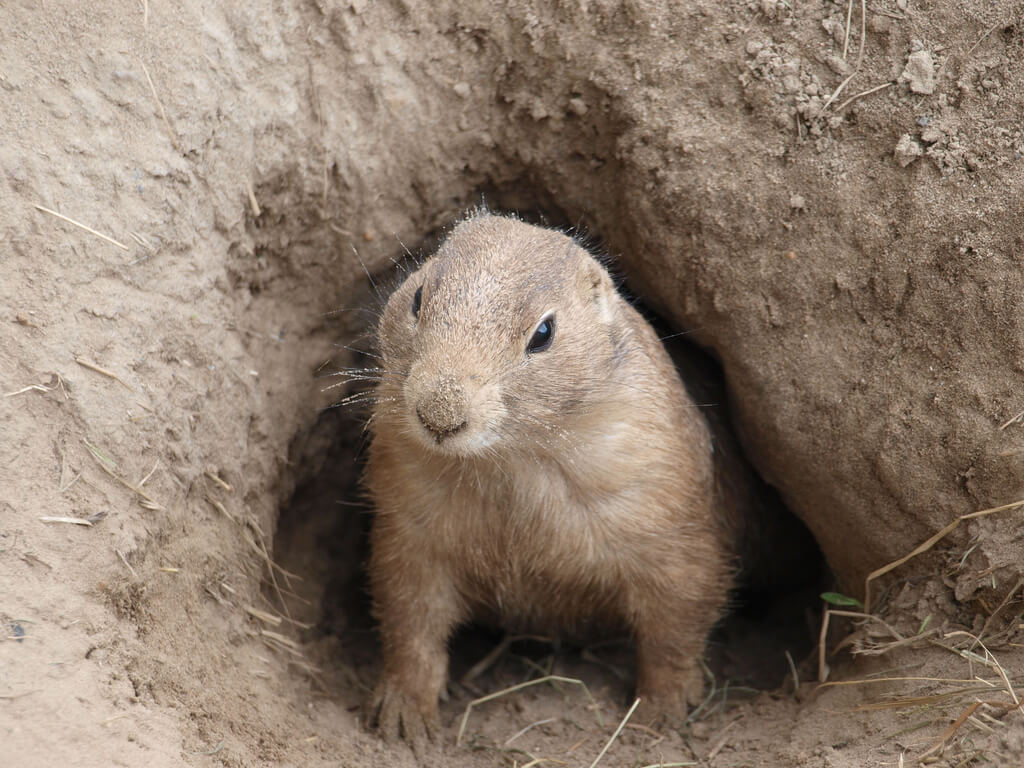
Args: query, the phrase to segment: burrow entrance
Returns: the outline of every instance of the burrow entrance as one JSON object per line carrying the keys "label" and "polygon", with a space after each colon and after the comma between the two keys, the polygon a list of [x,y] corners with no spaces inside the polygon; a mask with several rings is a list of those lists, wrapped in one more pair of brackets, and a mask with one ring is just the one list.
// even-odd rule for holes
{"label": "burrow entrance", "polygon": [[[364,429],[367,407],[342,402],[360,387],[337,389],[336,406],[324,409],[309,430],[293,439],[289,463],[299,471],[294,492],[280,510],[274,545],[275,561],[302,579],[300,593],[286,597],[290,616],[306,627],[299,632],[308,656],[318,669],[314,683],[354,711],[375,684],[379,652],[365,573],[372,508],[360,485],[363,459],[370,437]],[[774,490],[765,484],[761,490],[774,517],[769,523],[775,534],[764,537],[763,564],[768,563],[769,581],[748,580],[734,592],[732,609],[712,636],[707,653],[708,710],[728,706],[729,701],[767,690],[792,690],[793,667],[809,660],[820,626],[820,593],[830,582],[825,562],[807,529],[784,506]],[[629,638],[609,638],[589,647],[563,645],[553,638],[506,638],[498,628],[474,624],[460,629],[451,641],[450,702],[442,706],[442,718],[453,719],[472,698],[548,673],[583,679],[591,690],[605,692],[610,709],[626,706],[633,687],[633,647]],[[669,328],[661,319],[645,312],[664,338],[692,394],[711,420],[719,420],[731,433],[726,384],[714,356],[687,340],[685,330]],[[373,365],[357,351],[368,347],[368,330],[380,300],[399,279],[397,269],[370,277],[357,307],[350,307],[337,340],[339,355],[316,373],[324,388],[334,384],[333,374],[340,366]],[[526,207],[524,193],[488,189],[480,197],[493,211],[513,210],[527,221],[579,232],[581,221],[550,205]],[[396,244],[396,262],[429,257],[445,233],[439,229],[405,252]],[[624,292],[643,310],[643,297],[629,295],[628,275],[619,274]],[[591,233],[585,238],[587,245],[600,253],[600,240]],[[266,584],[269,599],[278,598]]]}

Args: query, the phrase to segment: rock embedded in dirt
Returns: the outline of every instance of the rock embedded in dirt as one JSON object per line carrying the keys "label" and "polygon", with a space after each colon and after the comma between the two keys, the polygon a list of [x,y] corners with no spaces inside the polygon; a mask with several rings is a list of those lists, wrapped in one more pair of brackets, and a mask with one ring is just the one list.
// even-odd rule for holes
{"label": "rock embedded in dirt", "polygon": [[929,125],[924,127],[920,134],[921,141],[927,144],[933,144],[940,141],[944,135],[942,131],[937,127],[933,125]]}
{"label": "rock embedded in dirt", "polygon": [[900,81],[907,83],[911,91],[916,94],[929,95],[935,92],[935,78],[934,65],[931,53],[925,50],[919,50],[910,54],[906,64],[900,76]]}

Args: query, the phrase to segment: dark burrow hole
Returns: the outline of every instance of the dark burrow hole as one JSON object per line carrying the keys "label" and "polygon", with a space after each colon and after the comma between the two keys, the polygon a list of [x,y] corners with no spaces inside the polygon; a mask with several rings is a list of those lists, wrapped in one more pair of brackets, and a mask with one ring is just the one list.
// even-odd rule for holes
{"label": "dark burrow hole", "polygon": [[[297,473],[296,491],[280,511],[274,542],[274,559],[286,570],[302,578],[281,593],[270,582],[264,585],[271,602],[285,601],[288,614],[299,623],[307,659],[318,669],[313,682],[348,708],[357,708],[376,680],[379,652],[365,572],[372,509],[360,485],[363,457],[370,438],[363,427],[369,411],[356,405],[325,409],[310,430],[294,439],[289,458]],[[708,646],[707,667],[723,700],[760,690],[791,690],[794,663],[803,679],[813,677],[813,658],[821,617],[820,593],[830,585],[830,574],[807,528],[787,510],[774,490],[765,484],[758,489],[772,520],[760,524],[758,558],[772,578],[747,582],[735,590],[730,611],[715,631]],[[472,625],[460,629],[450,643],[452,702],[441,709],[449,721],[474,697],[550,672],[580,678],[594,691],[606,690],[624,707],[633,689],[634,651],[629,638],[610,638],[585,648],[534,639],[519,639],[480,675],[472,669],[499,645],[504,633],[492,627]],[[662,335],[674,337],[666,343],[694,399],[731,434],[723,373],[715,358],[645,311]],[[514,210],[527,221],[570,230],[580,224],[550,207],[532,211],[513,196],[492,193],[485,196],[493,210]],[[365,328],[358,325],[371,314],[360,313],[339,331],[338,345],[366,347]],[[445,232],[430,233],[414,252],[430,255]],[[378,286],[397,285],[397,275],[374,276]],[[337,365],[371,365],[372,361],[352,361],[339,353]],[[368,286],[364,303],[372,308],[377,300]],[[317,372],[327,387],[331,370]],[[592,249],[600,244],[591,236],[586,242]],[[725,447],[740,452],[738,442]],[[642,301],[631,298],[643,311]]]}

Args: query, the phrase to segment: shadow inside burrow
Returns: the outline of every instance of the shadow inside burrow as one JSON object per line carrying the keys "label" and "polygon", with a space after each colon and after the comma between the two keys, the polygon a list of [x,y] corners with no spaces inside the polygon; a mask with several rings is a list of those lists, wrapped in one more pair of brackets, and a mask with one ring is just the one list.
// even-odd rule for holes
{"label": "shadow inside burrow", "polygon": [[[357,403],[324,410],[310,430],[294,439],[289,463],[300,473],[294,494],[280,510],[274,545],[274,558],[283,568],[302,577],[292,595],[279,595],[269,582],[265,588],[270,600],[284,599],[289,616],[304,627],[300,633],[308,659],[318,670],[313,680],[347,707],[356,708],[374,686],[379,658],[379,645],[372,616],[365,568],[373,509],[359,482],[370,436],[364,425],[370,411]],[[756,508],[757,575],[744,579],[733,592],[731,609],[710,638],[707,655],[708,694],[721,695],[720,707],[742,692],[779,689],[815,647],[820,619],[820,594],[830,578],[821,555],[806,527],[790,513],[772,487],[755,477]],[[557,638],[518,638],[502,653],[486,663],[504,636],[499,629],[473,624],[458,630],[451,642],[451,692],[458,710],[474,697],[547,673],[583,679],[592,690],[605,690],[622,705],[632,694],[635,646],[628,637],[609,637],[586,647],[559,643]],[[624,292],[665,337],[673,337],[667,345],[693,397],[717,432],[716,447],[745,462],[729,418],[726,385],[721,368],[712,355],[647,311],[628,290],[628,275],[618,275]],[[553,206],[527,208],[519,202],[516,209],[523,220],[574,232],[581,224]],[[373,304],[380,286],[396,286],[404,274],[374,275],[374,288],[367,287],[366,302]],[[371,356],[354,357],[345,342],[334,365],[373,366]],[[447,232],[440,230],[428,234],[415,252],[430,255]],[[488,197],[491,210],[501,210],[506,199],[493,191]],[[414,269],[417,259],[397,252],[403,270]],[[600,252],[600,240],[590,234],[584,243]],[[326,381],[336,371],[327,366],[317,374]],[[338,403],[350,392],[339,389]]]}

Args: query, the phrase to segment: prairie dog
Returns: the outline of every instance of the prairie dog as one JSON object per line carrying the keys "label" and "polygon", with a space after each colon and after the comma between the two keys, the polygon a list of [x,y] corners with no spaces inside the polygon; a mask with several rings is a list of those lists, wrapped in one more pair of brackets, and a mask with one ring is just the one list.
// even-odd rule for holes
{"label": "prairie dog", "polygon": [[376,508],[369,570],[374,609],[382,637],[382,675],[368,706],[369,721],[387,737],[401,736],[419,748],[438,733],[438,699],[448,675],[447,640],[456,626],[477,616],[507,627],[574,634],[595,627],[626,628],[636,637],[637,693],[649,718],[666,715],[680,722],[705,687],[699,663],[709,631],[722,614],[733,578],[731,557],[717,510],[710,434],[652,328],[619,293],[603,266],[566,234],[479,212],[458,224],[438,250],[389,297],[376,331],[382,378],[376,387],[366,483]]}

